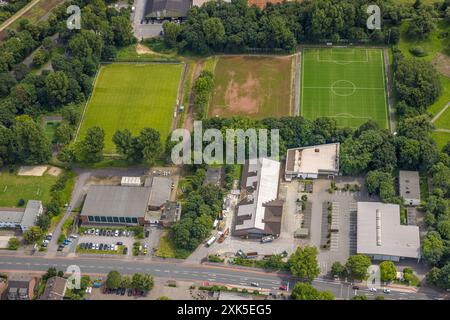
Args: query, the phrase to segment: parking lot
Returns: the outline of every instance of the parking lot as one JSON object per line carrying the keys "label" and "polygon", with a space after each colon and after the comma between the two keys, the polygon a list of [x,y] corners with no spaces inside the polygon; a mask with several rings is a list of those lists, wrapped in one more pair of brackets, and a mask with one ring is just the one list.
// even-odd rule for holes
{"label": "parking lot", "polygon": [[[85,235],[82,235],[71,244],[69,251],[71,252],[75,252],[77,246],[84,243],[90,246],[86,249],[98,251],[98,254],[102,254],[102,251],[110,251],[112,245],[116,245],[120,244],[128,248],[127,256],[131,256],[132,252],[131,250],[134,242],[135,242],[133,235],[130,231],[121,230],[117,230],[118,232],[113,231],[115,230],[109,230],[97,228],[98,229],[89,229],[89,231],[94,230],[99,230],[99,232],[89,233]],[[102,244],[103,250],[98,250]],[[96,245],[98,245],[98,249],[96,249]],[[91,246],[88,244],[93,244]]]}

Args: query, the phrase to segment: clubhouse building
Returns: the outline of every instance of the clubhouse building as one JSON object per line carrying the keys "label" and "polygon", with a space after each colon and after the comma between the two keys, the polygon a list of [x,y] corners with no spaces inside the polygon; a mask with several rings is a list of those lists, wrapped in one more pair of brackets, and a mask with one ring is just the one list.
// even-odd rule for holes
{"label": "clubhouse building", "polygon": [[42,202],[37,200],[29,200],[25,208],[0,208],[0,228],[19,228],[23,232],[32,227],[35,226],[38,217],[43,213],[43,209]]}
{"label": "clubhouse building", "polygon": [[289,149],[288,148],[286,157],[285,180],[290,181],[295,178],[308,179],[306,178],[316,179],[320,176],[327,176],[328,178],[336,176],[339,174],[339,151],[340,143],[332,143],[327,144]]}

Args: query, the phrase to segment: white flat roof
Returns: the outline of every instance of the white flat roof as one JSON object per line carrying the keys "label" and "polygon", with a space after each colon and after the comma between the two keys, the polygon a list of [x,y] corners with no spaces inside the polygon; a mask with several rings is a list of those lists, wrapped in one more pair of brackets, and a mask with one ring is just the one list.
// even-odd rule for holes
{"label": "white flat roof", "polygon": [[238,209],[238,216],[250,214],[252,219],[244,220],[244,224],[236,225],[236,230],[240,230],[252,228],[264,229],[265,223],[263,222],[265,209],[262,205],[277,198],[280,167],[280,162],[266,158],[260,158],[257,165],[249,165],[249,172],[257,172],[257,176],[253,177],[248,177],[254,179],[257,183],[256,189],[253,194],[253,203],[239,206]]}
{"label": "white flat roof", "polygon": [[381,255],[410,258],[420,258],[420,246],[419,229],[417,226],[405,225],[400,225],[400,209],[399,205],[393,204],[387,204],[379,202],[357,202],[357,253],[361,254],[376,255]]}
{"label": "white flat roof", "polygon": [[325,171],[338,172],[339,170],[338,162],[339,152],[339,143],[328,144],[290,149],[287,151],[286,164],[286,171],[296,173],[304,173],[317,174],[321,171]]}

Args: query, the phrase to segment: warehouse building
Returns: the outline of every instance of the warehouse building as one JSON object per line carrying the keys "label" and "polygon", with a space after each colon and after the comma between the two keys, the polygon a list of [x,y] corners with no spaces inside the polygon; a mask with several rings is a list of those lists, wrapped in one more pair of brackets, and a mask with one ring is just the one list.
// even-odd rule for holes
{"label": "warehouse building", "polygon": [[29,200],[25,208],[0,208],[0,228],[20,228],[22,232],[23,232],[32,227],[36,224],[38,216],[39,216],[43,213],[43,209],[42,202],[37,200]]}
{"label": "warehouse building", "polygon": [[146,178],[144,186],[141,186],[141,179],[133,177],[124,177],[121,182],[121,186],[114,186],[98,185],[90,186],[80,216],[80,220],[85,224],[101,224],[134,225],[144,225],[154,223],[153,217],[158,216],[162,216],[170,199],[173,186],[172,179],[165,177],[160,177]]}
{"label": "warehouse building", "polygon": [[290,181],[295,178],[308,179],[306,178],[317,179],[320,175],[322,176],[333,177],[339,175],[339,151],[340,143],[332,143],[321,145],[289,149],[288,148],[286,157],[285,180]]}
{"label": "warehouse building", "polygon": [[284,202],[277,199],[278,193],[280,169],[280,162],[266,158],[260,158],[256,163],[246,162],[243,172],[242,187],[242,199],[236,211],[236,223],[234,235],[239,236],[254,236],[258,237],[266,235],[272,235],[279,236],[281,227],[281,220]]}
{"label": "warehouse building", "polygon": [[367,255],[371,257],[375,260],[384,260],[399,261],[406,258],[420,259],[420,247],[419,228],[416,226],[400,224],[400,209],[399,205],[393,204],[387,204],[379,202],[357,202],[357,253]]}

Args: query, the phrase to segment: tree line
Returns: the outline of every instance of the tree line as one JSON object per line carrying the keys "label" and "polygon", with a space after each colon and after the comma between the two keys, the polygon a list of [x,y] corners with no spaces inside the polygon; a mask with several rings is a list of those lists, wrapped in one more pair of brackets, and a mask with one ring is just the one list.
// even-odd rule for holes
{"label": "tree line", "polygon": [[[248,6],[246,0],[232,0],[231,2],[215,1],[206,2],[200,7],[194,7],[189,10],[186,21],[180,24],[169,22],[164,23],[164,40],[167,47],[176,48],[182,52],[188,51],[198,54],[205,54],[213,52],[245,52],[250,49],[257,48],[279,50],[291,52],[297,44],[312,42],[354,43],[389,44],[396,44],[400,37],[399,25],[405,17],[412,19],[408,33],[413,37],[426,37],[433,29],[435,18],[447,15],[448,0],[433,7],[420,4],[415,6],[400,3],[391,0],[383,1],[353,0],[312,0],[285,2],[274,4],[268,3],[266,7],[262,10],[255,6]],[[366,23],[368,18],[367,7],[373,4],[377,4],[381,10],[382,17],[386,23],[382,23],[382,30],[367,30]]]}
{"label": "tree line", "polygon": [[[47,112],[62,111],[65,121],[57,130],[57,142],[63,147],[69,145],[75,134],[75,129],[79,119],[78,106],[85,101],[92,91],[93,80],[101,61],[114,59],[118,48],[135,42],[129,17],[130,9],[117,10],[106,5],[113,2],[109,0],[74,0],[66,2],[54,10],[46,21],[32,24],[21,21],[19,32],[9,31],[9,38],[0,45],[0,165],[24,163],[30,164],[43,163],[49,160],[51,146],[36,119]],[[40,55],[50,55],[53,46],[59,46],[64,52],[51,54],[51,71],[44,70],[41,74],[31,73],[28,67],[21,62],[39,46],[34,59]],[[65,23],[67,18],[66,9],[70,5],[77,5],[82,8],[83,26],[82,30],[67,30]],[[50,37],[56,34],[56,44]],[[41,62],[45,61],[48,57],[44,57]]]}

